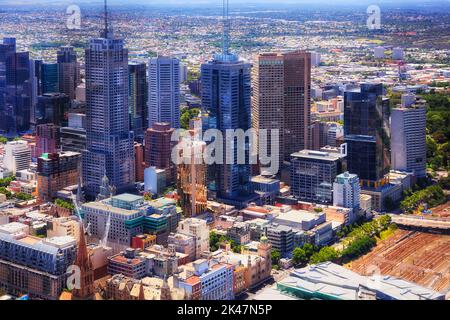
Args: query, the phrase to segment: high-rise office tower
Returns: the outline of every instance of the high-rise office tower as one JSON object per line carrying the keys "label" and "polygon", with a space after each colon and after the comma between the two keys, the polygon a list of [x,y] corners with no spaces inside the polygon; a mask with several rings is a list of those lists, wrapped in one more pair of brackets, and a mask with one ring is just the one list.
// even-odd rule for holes
{"label": "high-rise office tower", "polygon": [[[226,138],[226,131],[240,129],[246,131],[251,128],[251,64],[243,61],[229,51],[229,35],[230,23],[228,17],[228,2],[226,0],[224,10],[224,32],[222,53],[215,55],[212,61],[206,63],[201,66],[202,98],[202,104],[205,114],[204,129],[216,129],[222,132],[224,150],[228,149],[234,151],[232,159],[227,159],[227,152],[224,151],[222,164],[209,165],[210,190],[215,192],[218,199],[226,203],[242,207],[255,200],[250,179],[251,175],[250,152],[251,147],[249,139],[240,140]],[[237,154],[238,150],[245,150],[245,164],[238,164]]]}
{"label": "high-rise office tower", "polygon": [[30,68],[31,66],[28,52],[16,52],[16,42],[14,38],[5,38],[0,46],[0,111],[1,115],[0,120],[0,129],[8,133],[15,134],[19,132],[23,132],[28,130],[30,125],[31,95],[32,86],[30,82]]}
{"label": "high-rise office tower", "polygon": [[76,97],[76,88],[80,81],[80,69],[77,60],[77,56],[75,51],[73,47],[65,46],[67,47],[61,47],[57,54],[57,58],[59,82],[59,92],[66,94],[73,101]]}
{"label": "high-rise office tower", "polygon": [[385,176],[389,169],[390,163],[389,99],[383,97],[383,84],[378,84],[362,83],[359,88],[345,93],[344,129],[345,133],[345,141],[348,147],[348,171],[359,176],[360,181],[367,186],[372,187],[377,187],[383,183]]}
{"label": "high-rise office tower", "polygon": [[[309,127],[311,120],[310,110],[311,72],[311,54],[303,51],[296,51],[285,53],[267,53],[258,55],[253,74],[253,81],[254,91],[252,103],[252,116],[253,128],[258,131],[262,129],[279,129],[280,165],[285,161],[290,161],[290,154],[310,147],[310,134]],[[268,141],[271,141],[269,133]]]}
{"label": "high-rise office tower", "polygon": [[134,134],[130,131],[129,120],[129,85],[128,52],[122,39],[115,39],[113,33],[108,24],[108,15],[105,7],[105,28],[100,38],[92,39],[86,52],[86,110],[87,132],[87,149],[83,154],[83,180],[86,197],[95,198],[99,192],[102,178],[106,175],[119,194],[133,187],[135,182],[134,157]]}
{"label": "high-rise office tower", "polygon": [[147,167],[155,167],[159,169],[167,170],[167,176],[169,180],[174,181],[175,177],[175,166],[171,159],[172,151],[172,147],[174,147],[175,143],[171,141],[174,130],[169,123],[154,123],[152,128],[147,129],[145,136],[144,159]]}
{"label": "high-rise office tower", "polygon": [[50,93],[56,93],[60,92],[59,79],[58,64],[56,63],[43,63],[41,67],[41,74],[42,90],[43,94]]}
{"label": "high-rise office tower", "polygon": [[60,93],[47,93],[38,97],[37,101],[36,112],[36,125],[51,123],[58,126],[67,126],[68,122],[68,113],[70,106],[70,100],[68,96],[64,94]]}
{"label": "high-rise office tower", "polygon": [[291,188],[293,196],[302,201],[329,204],[333,203],[333,184],[337,175],[343,172],[345,155],[338,153],[333,153],[305,150],[302,151],[292,154],[291,167]]}
{"label": "high-rise office tower", "polygon": [[252,126],[259,135],[260,130],[264,129],[268,130],[268,154],[272,154],[271,145],[271,129],[279,130],[279,166],[284,162],[284,129],[285,117],[284,108],[285,104],[284,93],[284,57],[280,54],[274,54],[268,53],[259,55],[253,69],[252,83],[253,85],[252,110]]}
{"label": "high-rise office tower", "polygon": [[290,159],[290,155],[301,150],[309,148],[310,140],[310,134],[309,127],[311,120],[310,103],[311,105],[311,54],[303,51],[296,51],[284,54],[284,58],[285,72],[284,76],[285,80],[284,86],[285,102],[285,126],[284,130],[285,148],[285,159]]}
{"label": "high-rise office tower", "polygon": [[426,105],[424,100],[418,99],[414,102],[402,97],[403,104],[392,110],[391,118],[392,138],[392,149],[391,151],[392,165],[393,170],[412,172],[416,177],[421,178],[426,177],[427,148],[426,147]]}
{"label": "high-rise office tower", "polygon": [[150,59],[149,63],[148,72],[149,94],[148,98],[149,118],[149,129],[155,123],[165,122],[170,124],[172,128],[180,128],[180,102],[179,59],[168,57],[158,57]]}
{"label": "high-rise office tower", "polygon": [[143,138],[143,134],[148,124],[148,106],[147,108],[148,99],[147,67],[145,63],[139,63],[131,62],[129,65],[129,103],[130,125],[136,136]]}
{"label": "high-rise office tower", "polygon": [[33,132],[36,128],[37,122],[37,110],[38,96],[42,95],[40,80],[41,76],[41,68],[42,60],[30,60],[30,76],[31,96],[30,119],[30,128]]}
{"label": "high-rise office tower", "polygon": [[135,180],[140,182],[144,181],[144,172],[145,168],[144,155],[144,149],[142,144],[136,142],[134,143],[135,161]]}
{"label": "high-rise office tower", "polygon": [[41,156],[44,153],[57,153],[60,148],[60,127],[50,123],[48,124],[44,124],[36,126],[36,145],[37,153],[36,151],[37,156]]}

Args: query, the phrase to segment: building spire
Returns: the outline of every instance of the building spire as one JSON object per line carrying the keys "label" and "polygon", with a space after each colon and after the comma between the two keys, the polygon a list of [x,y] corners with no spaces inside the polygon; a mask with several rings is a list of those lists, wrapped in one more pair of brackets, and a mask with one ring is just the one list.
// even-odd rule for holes
{"label": "building spire", "polygon": [[76,258],[75,265],[79,267],[80,273],[80,287],[73,289],[72,294],[72,299],[77,300],[88,300],[93,299],[95,293],[94,290],[94,277],[92,264],[90,258],[87,247],[84,228],[82,222],[80,222],[80,237],[78,246],[78,250]]}
{"label": "building spire", "polygon": [[110,30],[109,21],[108,9],[108,5],[107,0],[104,0],[104,29],[102,33],[102,37],[106,39],[107,39],[111,38],[112,34]]}
{"label": "building spire", "polygon": [[225,56],[229,54],[230,34],[230,30],[229,9],[229,0],[223,0],[223,43],[222,54]]}

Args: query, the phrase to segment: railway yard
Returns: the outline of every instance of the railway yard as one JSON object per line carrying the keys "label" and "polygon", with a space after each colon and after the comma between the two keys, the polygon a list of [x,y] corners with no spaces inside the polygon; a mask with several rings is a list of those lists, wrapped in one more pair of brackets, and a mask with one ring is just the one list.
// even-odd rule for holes
{"label": "railway yard", "polygon": [[380,242],[371,252],[347,265],[348,268],[362,275],[370,275],[377,272],[383,275],[388,275],[397,277],[429,288],[439,292],[447,292],[450,288],[450,236],[446,235],[415,231],[403,230],[399,229],[390,237]]}

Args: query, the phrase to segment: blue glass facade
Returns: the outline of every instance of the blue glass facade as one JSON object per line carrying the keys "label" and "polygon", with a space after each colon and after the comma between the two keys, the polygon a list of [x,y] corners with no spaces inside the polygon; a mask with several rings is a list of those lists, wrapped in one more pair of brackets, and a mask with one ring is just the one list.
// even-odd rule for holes
{"label": "blue glass facade", "polygon": [[389,100],[383,97],[383,84],[377,84],[363,83],[358,90],[350,91],[345,93],[344,127],[345,135],[345,140],[348,146],[348,171],[359,176],[360,180],[374,182],[381,180],[389,170],[390,158],[389,113]]}
{"label": "blue glass facade", "polygon": [[[207,116],[204,125],[204,129],[217,129],[222,132],[224,149],[223,156],[223,164],[216,164],[209,166],[210,189],[216,192],[218,198],[225,202],[236,204],[254,195],[252,190],[251,177],[251,167],[249,160],[250,141],[246,138],[244,143],[239,144],[237,139],[231,142],[226,140],[226,130],[242,129],[244,132],[251,128],[251,65],[240,60],[232,55],[219,55],[212,61],[202,65],[201,69],[202,89],[202,105]],[[234,157],[234,164],[226,164],[226,143],[233,143]],[[237,153],[239,149],[246,150],[246,164],[237,164]]]}

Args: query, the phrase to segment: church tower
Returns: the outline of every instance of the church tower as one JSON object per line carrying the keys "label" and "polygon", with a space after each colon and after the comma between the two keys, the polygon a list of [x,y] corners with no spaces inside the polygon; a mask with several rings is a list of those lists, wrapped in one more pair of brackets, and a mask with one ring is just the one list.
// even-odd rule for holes
{"label": "church tower", "polygon": [[80,288],[72,290],[72,300],[90,300],[94,299],[95,292],[94,291],[94,276],[92,264],[89,256],[87,248],[85,235],[83,226],[81,224],[80,233],[80,237],[78,251],[75,265],[80,268]]}

